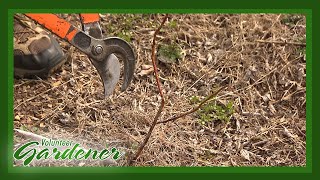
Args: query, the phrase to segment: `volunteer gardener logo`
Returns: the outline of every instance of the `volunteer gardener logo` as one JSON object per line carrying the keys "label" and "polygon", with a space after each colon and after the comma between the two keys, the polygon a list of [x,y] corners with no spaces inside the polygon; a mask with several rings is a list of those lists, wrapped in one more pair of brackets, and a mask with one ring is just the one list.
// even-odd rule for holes
{"label": "volunteer gardener logo", "polygon": [[117,160],[125,153],[121,153],[117,148],[112,147],[108,149],[102,149],[101,151],[97,150],[89,149],[82,148],[79,143],[73,143],[72,141],[60,140],[42,139],[41,142],[33,141],[26,143],[21,146],[17,148],[13,155],[16,160],[22,160],[24,167],[28,165],[33,161],[38,160],[43,160],[51,158],[55,160],[87,160],[91,159],[96,160],[104,160],[108,158],[112,158],[113,160]]}

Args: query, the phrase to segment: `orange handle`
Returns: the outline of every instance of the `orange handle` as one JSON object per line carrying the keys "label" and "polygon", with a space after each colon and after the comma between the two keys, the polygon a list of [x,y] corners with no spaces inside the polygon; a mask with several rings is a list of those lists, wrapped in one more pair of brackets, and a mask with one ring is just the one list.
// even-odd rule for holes
{"label": "orange handle", "polygon": [[80,14],[81,19],[84,24],[94,23],[95,22],[99,22],[100,19],[99,14]]}
{"label": "orange handle", "polygon": [[28,14],[24,14],[29,17],[45,27],[46,28],[58,36],[71,42],[76,33],[80,31],[68,22],[66,20],[62,19],[57,16],[53,14],[42,14],[26,13]]}

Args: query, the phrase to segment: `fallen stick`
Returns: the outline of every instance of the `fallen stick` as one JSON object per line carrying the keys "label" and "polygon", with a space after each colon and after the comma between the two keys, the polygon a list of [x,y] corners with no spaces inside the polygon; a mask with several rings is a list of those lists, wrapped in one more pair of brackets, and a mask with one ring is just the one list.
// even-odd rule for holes
{"label": "fallen stick", "polygon": [[306,44],[306,43],[291,42],[283,41],[285,42],[281,41],[272,41],[260,40],[256,40],[256,42],[263,43],[279,44],[285,45],[289,45],[304,46],[305,48]]}

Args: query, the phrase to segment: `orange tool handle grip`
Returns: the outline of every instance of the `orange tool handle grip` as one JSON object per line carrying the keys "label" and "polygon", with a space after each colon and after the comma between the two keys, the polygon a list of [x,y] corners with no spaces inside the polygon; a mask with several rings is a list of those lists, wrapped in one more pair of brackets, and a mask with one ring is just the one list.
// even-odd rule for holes
{"label": "orange tool handle grip", "polygon": [[87,24],[97,22],[99,22],[100,19],[99,14],[95,13],[97,14],[80,14],[81,19],[82,23]]}
{"label": "orange tool handle grip", "polygon": [[65,39],[70,42],[73,38],[73,37],[80,31],[68,22],[66,20],[62,19],[57,16],[53,14],[41,14],[27,13],[25,15],[34,20],[61,38]]}

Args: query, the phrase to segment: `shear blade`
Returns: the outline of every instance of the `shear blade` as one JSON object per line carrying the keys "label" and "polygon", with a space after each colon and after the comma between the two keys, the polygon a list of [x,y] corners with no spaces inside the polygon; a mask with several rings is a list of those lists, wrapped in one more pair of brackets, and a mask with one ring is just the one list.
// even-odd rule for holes
{"label": "shear blade", "polygon": [[125,91],[130,84],[134,74],[136,60],[133,49],[132,48],[126,41],[120,38],[116,37],[110,37],[106,39],[104,39],[104,41],[106,48],[107,55],[114,53],[121,56],[122,61],[123,59],[124,65],[124,78],[123,83],[121,89],[121,91]]}
{"label": "shear blade", "polygon": [[117,57],[113,54],[112,54],[102,61],[92,61],[93,64],[97,70],[103,82],[104,88],[104,93],[105,97],[106,97],[112,94],[119,80],[120,76],[120,63]]}

